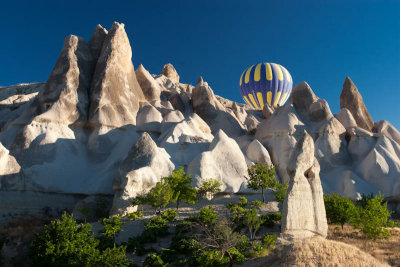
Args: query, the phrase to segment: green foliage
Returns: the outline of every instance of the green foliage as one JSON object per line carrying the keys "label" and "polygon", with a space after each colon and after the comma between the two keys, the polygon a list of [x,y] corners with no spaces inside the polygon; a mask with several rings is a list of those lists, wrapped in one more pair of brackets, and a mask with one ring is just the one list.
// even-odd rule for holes
{"label": "green foliage", "polygon": [[209,180],[204,180],[201,184],[197,192],[198,196],[203,198],[206,197],[209,199],[212,199],[216,193],[220,192],[221,190],[222,183],[215,179],[207,179]]}
{"label": "green foliage", "polygon": [[172,174],[168,177],[163,178],[164,183],[169,185],[172,191],[171,201],[176,202],[176,208],[179,209],[180,202],[193,203],[197,202],[196,194],[197,192],[195,188],[191,186],[192,179],[189,175],[185,173],[185,172],[182,166],[177,170],[172,172]]}
{"label": "green foliage", "polygon": [[168,233],[168,228],[167,223],[168,221],[160,216],[155,216],[145,223],[145,230],[142,234],[142,236],[146,237],[150,240],[155,240],[152,242],[155,242],[158,236],[166,236]]}
{"label": "green foliage", "polygon": [[357,212],[353,202],[348,198],[344,196],[335,193],[332,194],[324,195],[324,199],[326,214],[328,221],[333,224],[340,224],[343,230],[344,223],[350,223],[353,217]]}
{"label": "green foliage", "polygon": [[162,182],[157,182],[155,186],[149,192],[146,196],[145,201],[145,203],[150,205],[155,208],[156,208],[160,209],[157,211],[161,212],[161,209],[165,207],[172,199],[174,193],[170,185],[164,180],[160,181]]}
{"label": "green foliage", "polygon": [[236,204],[243,208],[245,208],[247,205],[248,201],[245,197],[241,197],[239,198],[239,202],[240,203]]}
{"label": "green foliage", "polygon": [[131,222],[132,221],[133,221],[137,219],[138,218],[143,216],[143,213],[140,211],[135,211],[137,212],[129,213],[128,212],[127,216]]}
{"label": "green foliage", "polygon": [[277,236],[274,234],[271,235],[267,234],[262,237],[261,242],[263,246],[263,247],[267,248],[271,248],[271,247],[275,246],[276,240],[277,240]]}
{"label": "green foliage", "polygon": [[204,250],[199,252],[196,258],[197,266],[202,267],[224,267],[228,265],[229,263],[229,258],[222,255],[221,251],[214,249],[212,250]]}
{"label": "green foliage", "polygon": [[260,208],[263,206],[263,202],[262,202],[258,200],[254,201],[253,200],[250,204],[250,206],[253,208],[257,208],[255,209]]}
{"label": "green foliage", "polygon": [[60,219],[54,220],[48,225],[45,226],[44,232],[40,234],[36,234],[29,250],[29,255],[32,261],[32,266],[128,266],[132,262],[125,258],[125,246],[109,248],[103,251],[98,248],[99,242],[93,235],[90,224],[77,224],[72,215],[68,216],[64,213]]}
{"label": "green foliage", "polygon": [[150,253],[152,254],[148,254],[144,261],[143,266],[144,267],[162,267],[167,266],[159,255],[155,253]]}
{"label": "green foliage", "polygon": [[139,256],[143,256],[146,252],[146,250],[144,246],[144,242],[145,243],[142,237],[143,236],[134,236],[136,237],[131,237],[128,239],[127,246],[127,251],[132,252]]}
{"label": "green foliage", "polygon": [[352,219],[352,223],[354,227],[361,230],[368,238],[375,239],[382,238],[390,236],[390,231],[384,228],[393,225],[389,222],[389,218],[391,213],[387,208],[387,202],[384,202],[383,196],[380,194],[372,198],[369,196],[366,197],[366,200],[358,202],[361,204],[357,208],[357,213]]}
{"label": "green foliage", "polygon": [[360,199],[356,201],[356,205],[362,207],[362,208],[366,208],[368,201],[374,198],[374,194],[372,192],[369,194],[361,194],[361,198]]}
{"label": "green foliage", "polygon": [[262,225],[268,227],[268,228],[272,228],[275,224],[280,222],[282,217],[280,212],[276,212],[274,213],[270,213],[262,215],[261,218],[263,222]]}
{"label": "green foliage", "polygon": [[121,221],[119,216],[114,216],[110,218],[103,218],[100,222],[103,226],[104,228],[99,232],[102,233],[107,237],[112,238],[113,238],[114,241],[116,236],[122,229],[122,226],[127,223]]}
{"label": "green foliage", "polygon": [[201,224],[206,225],[211,225],[216,221],[217,217],[216,213],[214,211],[212,206],[208,206],[210,207],[200,209],[199,213],[196,216],[197,221]]}
{"label": "green foliage", "polygon": [[265,204],[264,189],[268,188],[272,188],[276,185],[275,172],[275,167],[271,165],[270,169],[265,165],[262,163],[257,163],[252,166],[248,168],[248,177],[246,177],[248,184],[247,183],[248,188],[255,190],[261,190],[263,204],[264,202]]}
{"label": "green foliage", "polygon": [[256,233],[260,227],[262,223],[262,219],[258,216],[258,213],[256,209],[254,207],[253,209],[247,210],[245,210],[245,211],[241,220],[242,220],[243,224],[248,228],[250,234],[250,238],[253,239],[255,238]]}
{"label": "green foliage", "polygon": [[161,218],[167,221],[167,222],[171,222],[175,220],[174,219],[178,216],[178,214],[175,210],[171,209],[168,209],[162,213],[161,214]]}
{"label": "green foliage", "polygon": [[282,184],[277,181],[272,189],[273,189],[273,193],[275,197],[275,200],[281,203],[283,203],[287,192],[288,187],[288,183],[287,182]]}

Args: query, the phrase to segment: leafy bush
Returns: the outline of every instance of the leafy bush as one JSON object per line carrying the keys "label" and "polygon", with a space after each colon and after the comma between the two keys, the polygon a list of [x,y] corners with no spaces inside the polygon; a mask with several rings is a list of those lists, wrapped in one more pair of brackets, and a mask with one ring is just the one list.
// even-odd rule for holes
{"label": "leafy bush", "polygon": [[148,204],[155,208],[159,208],[158,209],[159,214],[164,207],[172,200],[173,195],[173,191],[170,185],[164,180],[160,181],[162,182],[157,182],[155,186],[149,192],[146,196],[144,200],[146,204]]}
{"label": "leafy bush", "polygon": [[270,248],[274,246],[276,242],[277,238],[278,237],[274,234],[271,235],[267,234],[263,236],[261,240],[262,245],[266,248]]}
{"label": "leafy bush", "polygon": [[273,193],[275,197],[275,200],[281,203],[283,203],[287,192],[288,187],[288,183],[287,182],[282,184],[277,181],[272,189],[273,189]]}
{"label": "leafy bush", "polygon": [[205,225],[211,225],[216,221],[217,217],[216,213],[214,211],[212,206],[208,206],[210,207],[200,209],[199,213],[196,216],[197,221],[202,224]]}
{"label": "leafy bush", "polygon": [[268,188],[272,188],[274,187],[276,183],[275,174],[275,167],[271,165],[271,167],[268,167],[262,163],[257,163],[252,166],[248,168],[248,176],[250,176],[246,178],[248,182],[247,186],[251,189],[256,190],[261,190],[262,198],[262,202],[265,203],[264,189]]}
{"label": "leafy bush", "polygon": [[178,214],[175,210],[171,209],[168,209],[162,213],[161,214],[161,218],[167,221],[168,222],[172,222],[178,215]]}
{"label": "leafy bush", "polygon": [[268,227],[268,228],[272,228],[276,223],[280,223],[282,217],[280,212],[276,212],[274,213],[270,213],[262,215],[261,218],[263,222],[262,225]]}
{"label": "leafy bush", "polygon": [[324,195],[324,199],[326,214],[328,221],[333,224],[340,224],[343,230],[344,224],[351,222],[352,217],[356,214],[356,210],[353,202],[348,198],[344,196],[335,193],[332,194]]}
{"label": "leafy bush", "polygon": [[352,221],[354,227],[361,230],[368,238],[376,239],[385,237],[390,236],[390,231],[384,228],[394,225],[388,221],[391,213],[387,208],[387,202],[383,202],[383,196],[380,194],[372,198],[367,197],[367,199],[359,202],[361,204],[357,208],[357,212],[355,216],[353,216]]}
{"label": "leafy bush", "polygon": [[253,239],[255,238],[255,235],[262,223],[262,219],[258,216],[258,213],[256,209],[254,207],[253,209],[247,210],[246,209],[241,219],[244,225],[247,226],[248,229],[250,234],[250,238]]}
{"label": "leafy bush", "polygon": [[168,231],[167,220],[163,218],[160,216],[155,216],[145,223],[145,231],[141,234],[147,236],[150,240],[154,239],[149,237],[156,237],[155,238],[156,240],[158,236],[164,236],[168,234]]}
{"label": "leafy bush", "polygon": [[167,266],[162,259],[158,254],[152,253],[153,254],[148,254],[144,261],[143,266],[144,267],[162,267]]}
{"label": "leafy bush", "polygon": [[122,229],[122,226],[127,223],[121,221],[119,216],[114,216],[110,218],[103,218],[100,222],[103,226],[104,228],[99,232],[102,233],[106,236],[112,238],[114,241],[116,236]]}
{"label": "leafy bush", "polygon": [[222,183],[215,179],[207,179],[209,180],[204,180],[201,184],[197,192],[198,196],[203,198],[205,197],[209,199],[212,199],[216,193],[220,192],[221,190]]}
{"label": "leafy bush", "polygon": [[142,211],[135,211],[137,212],[129,213],[128,212],[127,217],[131,220],[129,221],[133,221],[140,217],[144,216],[143,215]]}
{"label": "leafy bush", "polygon": [[258,209],[256,208],[261,208],[263,206],[263,202],[262,202],[258,200],[254,201],[253,200],[250,204],[250,207],[254,208]]}
{"label": "leafy bush", "polygon": [[197,266],[202,267],[224,267],[228,265],[229,263],[229,258],[223,255],[222,254],[219,250],[214,249],[212,250],[205,250],[199,251],[199,252],[196,258]]}
{"label": "leafy bush", "polygon": [[176,202],[176,209],[179,209],[180,202],[193,203],[197,202],[196,195],[197,191],[192,185],[192,178],[188,175],[184,171],[183,167],[181,167],[177,170],[172,172],[172,174],[168,177],[163,178],[164,183],[169,185],[172,191],[171,200],[172,201]]}
{"label": "leafy bush", "polygon": [[32,261],[32,265],[37,266],[125,266],[131,265],[131,261],[126,258],[124,246],[109,248],[103,251],[98,248],[99,242],[93,235],[90,224],[77,224],[72,215],[68,216],[64,213],[60,219],[54,220],[48,225],[46,225],[43,233],[34,235],[36,236],[30,247],[29,251],[29,255]]}

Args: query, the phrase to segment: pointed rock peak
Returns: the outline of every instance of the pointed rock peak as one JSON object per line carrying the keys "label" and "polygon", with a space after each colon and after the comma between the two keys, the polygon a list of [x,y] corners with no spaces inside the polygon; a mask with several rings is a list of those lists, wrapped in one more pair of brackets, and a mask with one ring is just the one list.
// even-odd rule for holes
{"label": "pointed rock peak", "polygon": [[343,84],[343,89],[340,96],[340,108],[346,108],[350,111],[354,118],[358,126],[366,130],[371,131],[374,124],[372,118],[367,109],[363,101],[362,97],[357,88],[351,79],[347,76]]}
{"label": "pointed rock peak", "polygon": [[89,46],[92,52],[93,57],[97,60],[100,54],[103,44],[104,40],[106,37],[108,33],[108,31],[99,24],[98,24],[95,29],[91,38],[89,41]]}
{"label": "pointed rock peak", "polygon": [[159,100],[160,100],[161,88],[152,76],[144,67],[141,63],[135,72],[137,80],[142,90],[144,95],[148,101]]}
{"label": "pointed rock peak", "polygon": [[318,100],[318,99],[309,85],[304,81],[299,83],[293,88],[290,99],[291,103],[295,106],[296,110],[300,112],[304,112],[307,111],[311,104]]}
{"label": "pointed rock peak", "polygon": [[292,150],[287,168],[288,173],[303,173],[307,170],[313,166],[314,160],[314,142],[311,136],[305,130],[304,133],[300,140],[297,143],[294,149]]}
{"label": "pointed rock peak", "polygon": [[267,103],[264,106],[263,111],[262,109],[262,114],[263,118],[268,119],[270,117],[271,117],[275,110],[274,110],[273,106],[272,106]]}
{"label": "pointed rock peak", "polygon": [[196,86],[200,84],[200,86],[203,82],[204,83],[203,77],[201,76],[200,76],[196,84]]}
{"label": "pointed rock peak", "polygon": [[180,78],[177,72],[174,67],[171,63],[167,63],[169,64],[165,64],[161,72],[161,74],[165,76],[171,80],[176,83],[179,83],[179,80]]}
{"label": "pointed rock peak", "polygon": [[142,71],[146,70],[142,64],[140,64],[137,69],[136,72],[138,70]]}
{"label": "pointed rock peak", "polygon": [[143,132],[139,139],[138,140],[136,144],[148,144],[152,146],[156,146],[155,142],[154,141],[151,137],[147,132]]}

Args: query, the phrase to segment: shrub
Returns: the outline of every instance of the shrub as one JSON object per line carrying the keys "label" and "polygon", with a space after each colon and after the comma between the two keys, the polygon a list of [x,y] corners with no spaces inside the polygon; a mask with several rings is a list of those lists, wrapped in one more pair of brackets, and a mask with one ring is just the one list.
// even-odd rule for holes
{"label": "shrub", "polygon": [[204,250],[199,252],[197,257],[196,258],[197,266],[202,267],[224,267],[228,265],[229,263],[229,258],[224,256],[219,250],[214,249],[212,250]]}
{"label": "shrub", "polygon": [[144,216],[143,215],[142,211],[135,211],[137,212],[129,213],[128,212],[127,217],[131,220],[129,221],[133,221],[140,217]]}
{"label": "shrub", "polygon": [[276,242],[277,238],[278,237],[274,234],[271,235],[267,234],[262,237],[261,242],[263,246],[263,247],[268,248],[270,248],[274,246]]}
{"label": "shrub", "polygon": [[191,177],[185,173],[185,172],[182,166],[177,170],[172,172],[172,174],[168,177],[163,178],[164,182],[170,186],[172,193],[171,200],[176,202],[176,208],[178,211],[180,202],[193,203],[197,202],[196,194],[197,192],[195,188],[191,186],[192,181]]}
{"label": "shrub", "polygon": [[216,213],[214,211],[212,206],[208,206],[210,207],[200,209],[199,213],[196,216],[197,221],[201,224],[206,225],[211,225],[216,221],[217,217]]}
{"label": "shrub", "polygon": [[171,201],[173,195],[173,191],[170,185],[163,180],[161,182],[157,182],[155,186],[149,192],[146,196],[145,201],[148,204],[155,208],[159,208],[158,209],[159,214],[164,207]]}
{"label": "shrub", "polygon": [[283,203],[287,192],[288,187],[288,183],[287,182],[282,184],[277,181],[273,188],[273,193],[275,197],[275,200],[281,203]]}
{"label": "shrub", "polygon": [[254,208],[261,208],[263,206],[263,202],[262,202],[258,200],[254,201],[253,200],[250,204],[251,207]]}
{"label": "shrub", "polygon": [[390,231],[384,228],[386,227],[394,225],[388,221],[391,213],[387,208],[387,202],[383,202],[383,196],[380,194],[372,198],[368,198],[364,201],[359,202],[360,206],[357,207],[357,211],[356,216],[353,217],[352,221],[355,228],[359,229],[369,238],[375,239],[390,236]]}
{"label": "shrub", "polygon": [[162,218],[161,216],[155,216],[145,223],[145,230],[142,234],[143,237],[147,235],[148,238],[152,240],[154,236],[156,240],[158,236],[164,236],[168,234],[167,220]]}
{"label": "shrub", "polygon": [[[30,247],[29,251],[29,255],[32,261],[32,265],[37,266],[125,266],[132,263],[126,258],[124,246],[109,248],[103,251],[98,248],[99,242],[93,235],[90,224],[77,224],[72,215],[68,216],[64,213],[60,219],[54,220],[48,225],[46,225],[43,233],[34,235],[36,236]],[[111,263],[113,265],[107,265]]]}
{"label": "shrub", "polygon": [[244,197],[240,197],[239,199],[239,203],[237,205],[243,208],[245,208],[247,206],[248,200]]}
{"label": "shrub", "polygon": [[99,222],[103,225],[104,229],[103,229],[99,232],[102,233],[107,237],[112,238],[114,241],[116,236],[122,229],[122,226],[127,223],[121,221],[119,216],[114,216],[110,218],[104,218]]}
{"label": "shrub", "polygon": [[128,239],[127,246],[127,251],[132,252],[139,256],[143,256],[146,252],[146,250],[144,246],[144,243],[141,237],[142,236],[134,236],[136,237],[131,237]]}
{"label": "shrub", "polygon": [[268,168],[267,166],[262,163],[256,163],[248,169],[248,177],[246,177],[246,178],[248,182],[248,188],[255,190],[261,190],[262,198],[262,202],[265,203],[264,189],[268,188],[272,188],[274,187],[276,183],[275,174],[275,167],[271,165],[272,166]]}
{"label": "shrub", "polygon": [[326,214],[328,221],[333,224],[340,224],[343,230],[344,223],[349,223],[356,212],[355,206],[352,201],[348,198],[344,196],[335,193],[332,194],[324,195],[324,199]]}
{"label": "shrub", "polygon": [[253,208],[254,209],[246,210],[245,211],[242,217],[242,221],[245,226],[247,226],[248,229],[250,234],[250,238],[253,239],[255,238],[255,235],[259,228],[260,228],[262,221],[258,214],[257,210]]}
{"label": "shrub", "polygon": [[175,210],[171,209],[168,209],[162,213],[161,214],[161,218],[167,221],[168,222],[172,222],[178,215],[178,214]]}
{"label": "shrub", "polygon": [[158,254],[152,253],[153,254],[148,254],[144,261],[143,266],[144,267],[162,267],[167,266],[162,259]]}
{"label": "shrub", "polygon": [[261,220],[263,221],[262,225],[268,227],[268,228],[272,228],[275,224],[280,222],[281,220],[281,213],[279,212],[275,212],[277,213],[270,213],[262,215],[261,216]]}
{"label": "shrub", "polygon": [[204,180],[201,184],[197,192],[198,196],[203,198],[205,197],[209,199],[212,199],[216,193],[220,192],[221,190],[222,183],[215,179],[211,179],[207,180]]}

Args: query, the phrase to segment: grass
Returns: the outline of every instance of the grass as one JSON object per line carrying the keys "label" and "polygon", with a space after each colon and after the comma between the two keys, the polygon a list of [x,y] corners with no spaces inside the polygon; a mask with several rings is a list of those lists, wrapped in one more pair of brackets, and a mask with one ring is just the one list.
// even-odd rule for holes
{"label": "grass", "polygon": [[350,225],[345,225],[343,231],[340,226],[333,225],[329,225],[328,239],[338,241],[355,246],[361,250],[367,252],[378,260],[386,262],[392,266],[400,266],[400,228],[389,228],[390,233],[391,231],[391,236],[386,239],[381,239],[373,240],[365,238],[359,230],[355,229]]}

